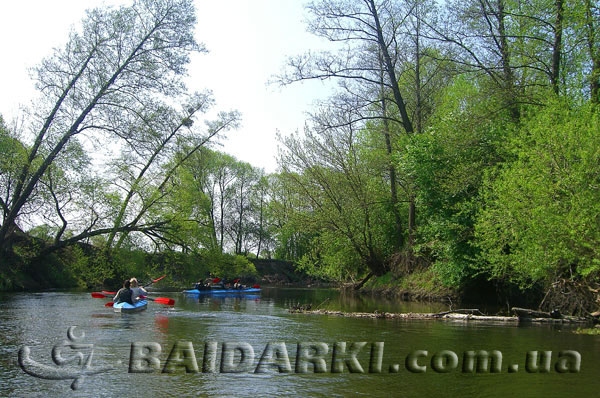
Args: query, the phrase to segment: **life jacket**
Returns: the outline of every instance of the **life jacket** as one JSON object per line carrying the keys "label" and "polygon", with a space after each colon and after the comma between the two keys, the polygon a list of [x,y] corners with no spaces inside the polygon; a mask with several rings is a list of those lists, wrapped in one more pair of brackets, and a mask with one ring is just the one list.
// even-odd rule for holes
{"label": "life jacket", "polygon": [[131,289],[127,288],[121,288],[117,293],[117,299],[115,303],[125,302],[133,305],[132,294],[132,293]]}

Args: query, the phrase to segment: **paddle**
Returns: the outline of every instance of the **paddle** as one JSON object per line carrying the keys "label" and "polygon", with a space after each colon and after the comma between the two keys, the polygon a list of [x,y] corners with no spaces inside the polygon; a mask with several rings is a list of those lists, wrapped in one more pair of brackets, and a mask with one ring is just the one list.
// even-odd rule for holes
{"label": "paddle", "polygon": [[260,287],[260,285],[256,284],[251,287],[254,288],[259,289]]}
{"label": "paddle", "polygon": [[[150,300],[159,303],[169,305],[174,305],[175,301],[172,299],[161,297],[154,298],[150,298],[145,296],[139,296],[145,299]],[[105,294],[93,292],[91,294],[93,298],[109,298],[111,297]],[[107,306],[112,306],[112,303],[106,303],[111,305],[104,305]]]}
{"label": "paddle", "polygon": [[175,300],[167,298],[161,297],[156,298],[152,298],[145,296],[141,296],[139,297],[145,300],[150,300],[159,303],[167,305],[173,305],[175,304]]}
{"label": "paddle", "polygon": [[153,280],[149,283],[143,286],[144,287],[150,286],[150,285],[159,281],[167,276],[168,275],[163,275],[163,276]]}

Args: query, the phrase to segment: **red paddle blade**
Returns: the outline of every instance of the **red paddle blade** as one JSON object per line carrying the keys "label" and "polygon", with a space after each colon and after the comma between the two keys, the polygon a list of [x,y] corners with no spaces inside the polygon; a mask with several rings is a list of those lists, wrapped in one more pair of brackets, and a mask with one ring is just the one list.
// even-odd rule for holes
{"label": "red paddle blade", "polygon": [[164,275],[159,278],[153,280],[154,284],[155,283],[162,279],[166,277],[166,275]]}
{"label": "red paddle blade", "polygon": [[104,305],[106,307],[112,307],[114,306],[114,302],[109,302]]}
{"label": "red paddle blade", "polygon": [[152,300],[155,301],[155,302],[168,305],[173,305],[175,304],[175,300],[167,298],[159,297]]}
{"label": "red paddle blade", "polygon": [[251,287],[253,288],[255,288],[259,289],[260,287],[261,286],[256,284]]}
{"label": "red paddle blade", "polygon": [[234,283],[236,283],[240,281],[239,277],[238,279],[234,279],[233,282]]}
{"label": "red paddle blade", "polygon": [[213,278],[213,283],[217,283],[221,281],[221,279],[219,278],[215,278],[214,280]]}
{"label": "red paddle blade", "polygon": [[117,292],[103,291],[101,292],[104,294],[111,295],[115,295],[116,293]]}
{"label": "red paddle blade", "polygon": [[106,298],[107,296],[105,294],[92,292],[91,295],[94,298]]}

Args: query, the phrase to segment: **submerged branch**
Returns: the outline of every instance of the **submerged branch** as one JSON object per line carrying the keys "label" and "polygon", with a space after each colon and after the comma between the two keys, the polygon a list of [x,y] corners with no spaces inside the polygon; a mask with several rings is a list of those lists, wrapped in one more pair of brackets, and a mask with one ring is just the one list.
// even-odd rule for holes
{"label": "submerged branch", "polygon": [[592,323],[591,319],[579,317],[563,317],[558,319],[550,318],[525,318],[514,316],[473,315],[474,312],[480,312],[476,309],[460,309],[439,313],[400,313],[374,312],[370,313],[358,312],[347,312],[327,310],[313,310],[301,308],[290,308],[289,313],[297,313],[319,315],[325,315],[358,318],[387,319],[403,319],[426,320],[434,320],[438,319],[456,321],[469,321],[499,323],[515,323],[528,322],[540,324],[543,323],[564,324],[581,323]]}

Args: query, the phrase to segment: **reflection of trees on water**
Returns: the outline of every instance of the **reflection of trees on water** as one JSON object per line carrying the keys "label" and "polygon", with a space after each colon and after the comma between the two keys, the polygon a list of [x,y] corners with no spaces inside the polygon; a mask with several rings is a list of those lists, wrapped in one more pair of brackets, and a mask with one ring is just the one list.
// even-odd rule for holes
{"label": "reflection of trees on water", "polygon": [[447,309],[447,305],[443,303],[433,302],[411,302],[403,301],[398,298],[377,296],[375,295],[358,293],[350,290],[322,289],[269,289],[263,291],[262,298],[274,299],[286,308],[309,305],[314,309],[339,310],[349,312],[371,312],[375,311],[384,312],[439,312]]}

